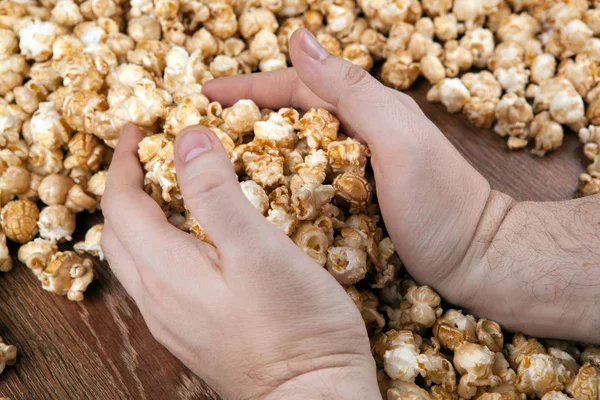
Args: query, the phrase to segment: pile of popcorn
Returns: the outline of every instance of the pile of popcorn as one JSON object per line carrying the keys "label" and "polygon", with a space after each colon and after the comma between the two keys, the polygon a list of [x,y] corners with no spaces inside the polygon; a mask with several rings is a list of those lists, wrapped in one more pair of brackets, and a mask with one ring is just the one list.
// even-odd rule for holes
{"label": "pile of popcorn", "polygon": [[[103,258],[100,243],[103,224],[93,226],[71,250],[59,251],[58,245],[72,241],[77,213],[93,213],[99,208],[109,164],[123,124],[133,121],[146,133],[138,153],[146,171],[146,191],[159,203],[173,224],[210,244],[210,238],[187,211],[181,197],[173,165],[173,139],[183,127],[198,123],[209,127],[219,137],[231,159],[244,193],[256,208],[339,281],[361,311],[372,339],[384,394],[389,399],[515,399],[528,395],[548,399],[598,399],[600,349],[561,342],[540,343],[517,334],[506,347],[499,325],[451,310],[442,313],[440,297],[428,287],[420,287],[399,272],[401,263],[383,230],[368,168],[369,150],[362,144],[339,133],[339,121],[325,109],[311,109],[301,116],[295,109],[261,110],[250,100],[243,100],[226,109],[202,95],[202,84],[217,77],[281,69],[289,66],[288,41],[294,30],[306,26],[329,52],[369,70],[380,63],[383,83],[401,90],[409,88],[421,74],[432,84],[427,99],[440,102],[452,113],[462,112],[476,125],[507,137],[510,149],[524,148],[532,141],[532,152],[540,156],[560,146],[566,129],[578,133],[591,164],[578,180],[581,195],[600,193],[600,86],[597,68],[600,60],[600,3],[586,0],[234,0],[2,0],[0,10],[0,272],[13,268],[7,240],[20,245],[16,257],[38,277],[43,289],[79,302],[97,274],[88,255]],[[16,360],[16,349],[0,340],[0,372]]]}
{"label": "pile of popcorn", "polygon": [[[230,158],[238,177],[243,192],[254,207],[287,235],[341,284],[361,312],[371,340],[372,349],[378,368],[378,378],[383,397],[388,400],[447,399],[519,400],[529,398],[590,400],[600,398],[600,347],[580,345],[563,341],[547,340],[544,344],[518,333],[506,344],[501,327],[493,321],[473,317],[454,309],[442,310],[440,296],[427,286],[420,286],[399,271],[401,263],[390,240],[379,225],[381,215],[373,197],[372,176],[366,171],[370,151],[363,144],[338,132],[339,121],[325,109],[310,109],[302,117],[295,109],[261,110],[250,100],[241,100],[224,110],[216,101],[209,104],[203,113],[190,106],[177,112],[178,120],[207,126],[217,135]],[[185,207],[177,180],[173,157],[175,130],[166,129],[142,139],[138,152],[145,171],[145,190],[161,207],[173,225],[210,244],[211,239]],[[173,127],[186,124],[172,121]]]}

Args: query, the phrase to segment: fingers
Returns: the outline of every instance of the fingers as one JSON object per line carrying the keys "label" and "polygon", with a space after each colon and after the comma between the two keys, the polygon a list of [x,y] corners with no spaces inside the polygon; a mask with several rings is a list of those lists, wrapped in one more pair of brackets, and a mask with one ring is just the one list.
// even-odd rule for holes
{"label": "fingers", "polygon": [[247,75],[239,75],[211,80],[203,84],[203,93],[212,100],[217,101],[225,106],[230,106],[241,99],[252,99],[259,107],[277,109],[285,107],[291,107],[305,109],[316,107],[326,108],[333,112],[332,106],[318,97],[304,85],[293,68],[286,69],[263,73],[258,73]]}
{"label": "fingers", "polygon": [[200,126],[193,126],[185,129],[177,135],[175,147],[175,163],[181,190],[185,203],[195,218],[206,231],[218,248],[236,251],[241,247],[248,248],[251,241],[256,241],[257,233],[261,227],[269,223],[254,208],[244,195],[242,191],[230,161],[219,140],[210,129]]}
{"label": "fingers", "polygon": [[166,235],[177,229],[169,224],[163,212],[156,202],[143,191],[143,171],[137,155],[138,144],[142,137],[140,130],[134,125],[128,123],[123,129],[108,172],[105,192],[102,198],[102,209],[106,220],[110,223],[115,234],[119,240],[135,259],[147,256],[143,249],[148,248],[159,249]]}
{"label": "fingers", "polygon": [[380,83],[366,71],[356,65],[338,57],[332,56],[325,50],[307,29],[298,29],[289,40],[290,56],[299,77],[305,85],[321,99],[335,107],[338,117],[351,126],[371,145],[378,144],[390,145],[387,139],[396,137],[403,126],[403,122],[416,119],[414,113],[389,89]]}
{"label": "fingers", "polygon": [[123,282],[135,282],[135,275],[125,268],[135,268],[140,285],[145,291],[156,292],[185,279],[193,273],[201,272],[203,281],[215,280],[218,274],[207,250],[212,250],[208,245],[181,231],[170,224],[159,205],[143,191],[143,172],[137,156],[138,143],[142,138],[142,134],[136,126],[129,124],[124,127],[108,173],[106,189],[102,199],[102,208],[109,231],[104,242],[109,252],[113,249],[119,258],[126,253],[133,259],[131,263],[123,262],[115,257],[110,261],[119,279],[123,278]]}

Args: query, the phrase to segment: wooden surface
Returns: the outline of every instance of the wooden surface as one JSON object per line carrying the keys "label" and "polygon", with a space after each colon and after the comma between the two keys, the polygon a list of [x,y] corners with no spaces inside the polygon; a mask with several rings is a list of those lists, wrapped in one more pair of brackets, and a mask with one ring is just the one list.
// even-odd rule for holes
{"label": "wooden surface", "polygon": [[[196,376],[189,371],[153,339],[135,305],[127,296],[105,263],[96,262],[100,277],[88,290],[84,303],[69,302],[65,297],[56,296],[42,290],[38,281],[27,268],[18,264],[11,272],[0,275],[0,333],[9,343],[17,346],[19,354],[17,365],[7,368],[0,378],[0,397],[6,396],[12,399],[205,399],[216,397]],[[560,150],[542,159],[531,156],[527,151],[513,152],[507,150],[504,140],[492,132],[476,129],[461,115],[449,115],[440,104],[429,104],[425,99],[427,84],[422,82],[409,93],[463,154],[491,183],[493,188],[504,191],[519,200],[562,200],[574,197],[578,174],[584,170],[585,162],[580,144],[574,134],[569,134]],[[92,223],[100,221],[100,216],[91,217],[82,215],[78,221],[78,240]]]}

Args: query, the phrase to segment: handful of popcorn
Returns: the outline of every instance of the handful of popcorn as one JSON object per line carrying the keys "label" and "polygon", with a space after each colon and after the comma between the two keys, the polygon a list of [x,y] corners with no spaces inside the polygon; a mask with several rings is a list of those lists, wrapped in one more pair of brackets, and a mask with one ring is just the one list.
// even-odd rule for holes
{"label": "handful of popcorn", "polygon": [[[208,126],[221,141],[239,178],[242,190],[257,211],[279,228],[320,265],[327,268],[340,284],[349,286],[364,280],[372,287],[380,288],[393,279],[400,264],[390,240],[377,225],[380,219],[377,206],[373,201],[372,177],[366,172],[369,150],[362,143],[339,134],[339,120],[325,109],[311,109],[302,116],[295,109],[261,110],[252,100],[241,100],[225,110],[217,102],[209,103],[203,113],[185,102],[171,110],[167,122],[181,129],[184,125],[181,121],[192,121]],[[178,185],[173,157],[173,141],[176,130],[146,136],[139,145],[139,157],[144,166],[146,190],[162,207],[172,224],[208,243],[213,243],[199,223],[187,211]]]}

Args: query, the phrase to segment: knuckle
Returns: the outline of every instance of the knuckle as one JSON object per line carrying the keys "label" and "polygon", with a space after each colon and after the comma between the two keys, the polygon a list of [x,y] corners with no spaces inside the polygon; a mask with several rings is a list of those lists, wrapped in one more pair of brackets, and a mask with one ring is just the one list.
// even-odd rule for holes
{"label": "knuckle", "polygon": [[350,87],[360,86],[367,82],[369,77],[368,73],[360,67],[352,63],[348,62],[343,64],[342,71],[342,75],[344,84]]}
{"label": "knuckle", "polygon": [[209,198],[221,196],[231,184],[233,180],[232,173],[226,170],[217,168],[212,168],[201,173],[187,177],[180,182],[181,190],[185,193],[187,192],[189,198]]}

